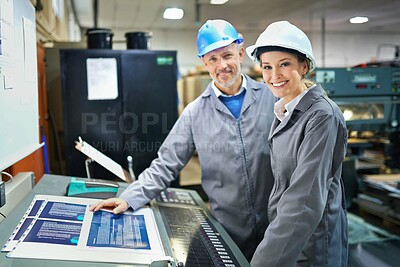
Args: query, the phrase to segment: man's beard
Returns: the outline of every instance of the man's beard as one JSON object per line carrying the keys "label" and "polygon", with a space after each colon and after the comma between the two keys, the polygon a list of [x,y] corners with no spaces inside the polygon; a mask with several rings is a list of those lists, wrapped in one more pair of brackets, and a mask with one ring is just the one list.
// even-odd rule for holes
{"label": "man's beard", "polygon": [[223,88],[229,88],[233,86],[237,79],[240,75],[240,71],[238,70],[233,78],[228,81],[224,83],[220,82],[219,80],[215,79],[215,83],[216,83]]}

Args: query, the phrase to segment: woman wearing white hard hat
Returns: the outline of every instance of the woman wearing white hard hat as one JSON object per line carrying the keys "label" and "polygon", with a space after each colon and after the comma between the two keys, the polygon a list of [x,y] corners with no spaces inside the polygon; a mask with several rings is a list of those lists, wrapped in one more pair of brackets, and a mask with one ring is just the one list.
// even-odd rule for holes
{"label": "woman wearing white hard hat", "polygon": [[315,68],[315,62],[310,41],[304,32],[287,21],[279,21],[269,25],[258,38],[255,44],[246,49],[247,54],[261,66],[264,81],[275,96],[279,98],[275,105],[275,118],[268,139],[271,151],[271,163],[275,181],[268,205],[269,226],[251,261],[251,266],[267,267],[272,266],[347,266],[347,221],[343,183],[341,176],[342,164],[346,153],[347,143],[347,132],[344,118],[338,106],[326,96],[322,87],[305,79],[305,75]]}

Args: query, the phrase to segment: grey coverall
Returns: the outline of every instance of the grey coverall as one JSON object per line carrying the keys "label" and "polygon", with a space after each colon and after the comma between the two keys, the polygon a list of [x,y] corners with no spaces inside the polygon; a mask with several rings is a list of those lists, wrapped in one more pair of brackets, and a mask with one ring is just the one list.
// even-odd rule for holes
{"label": "grey coverall", "polygon": [[327,98],[320,85],[306,93],[292,113],[281,122],[275,118],[269,137],[272,167],[275,181],[268,205],[268,216],[270,223],[265,233],[264,238],[257,248],[251,263],[251,267],[292,266],[327,266],[338,267],[347,265],[347,221],[343,183],[341,178],[342,162],[346,154],[347,140],[347,132],[345,122],[341,112],[337,105]]}
{"label": "grey coverall", "polygon": [[223,226],[242,251],[249,262],[258,244],[262,239],[268,222],[266,205],[273,183],[267,138],[274,117],[273,106],[276,99],[265,85],[246,76],[247,82],[247,89],[243,103],[240,118],[237,120],[216,96],[211,87],[211,83],[199,97],[187,106],[158,151],[158,156],[145,171],[140,174],[138,181],[134,182],[119,196],[126,200],[133,209],[139,208],[148,202],[169,186],[189,160],[196,149],[200,160],[202,179],[202,186],[209,198],[212,214]]}

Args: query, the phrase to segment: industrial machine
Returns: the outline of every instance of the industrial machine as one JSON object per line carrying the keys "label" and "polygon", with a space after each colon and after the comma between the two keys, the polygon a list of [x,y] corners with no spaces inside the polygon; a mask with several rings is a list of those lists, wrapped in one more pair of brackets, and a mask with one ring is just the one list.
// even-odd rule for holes
{"label": "industrial machine", "polygon": [[[91,145],[115,161],[126,169],[131,163],[134,173],[139,174],[150,165],[151,161],[157,157],[157,152],[178,117],[177,70],[176,51],[124,50],[98,49],[61,49],[60,54],[64,131],[64,145],[66,168],[66,175],[86,177],[85,156],[75,149],[75,142],[79,135]],[[114,179],[114,175],[99,165],[93,162],[90,166],[92,178]]]}
{"label": "industrial machine", "polygon": [[343,177],[348,208],[354,200],[362,210],[400,225],[400,213],[398,207],[398,200],[400,196],[399,184],[400,176],[399,172],[400,168],[400,68],[380,67],[372,67],[358,68],[317,68],[309,78],[322,85],[328,95],[341,109],[345,118],[348,129],[349,136],[347,157],[343,165]]}
{"label": "industrial machine", "polygon": [[183,266],[193,267],[220,266],[230,267],[239,266],[250,266],[238,248],[229,237],[225,230],[221,226],[213,217],[209,215],[204,203],[196,191],[181,189],[171,188],[161,193],[151,204],[155,212],[156,219],[162,221],[172,249],[173,256],[178,262],[178,267]]}
{"label": "industrial machine", "polygon": [[[345,118],[349,132],[349,146],[352,150],[352,152],[368,161],[368,159],[384,165],[389,168],[394,169],[400,168],[400,148],[399,144],[400,114],[400,69],[394,68],[318,68],[312,73],[310,78],[321,84],[331,99],[336,102],[342,111]],[[377,149],[375,154],[370,150],[365,150],[366,147],[373,147]],[[382,150],[378,153],[379,148]]]}
{"label": "industrial machine", "polygon": [[[92,215],[87,209],[87,205],[92,204],[95,199],[75,198],[61,196],[63,189],[70,177],[64,176],[45,175],[28,197],[4,222],[0,236],[0,240],[4,241],[2,251],[10,253],[1,253],[0,262],[8,266],[27,266],[32,263],[32,258],[39,264],[67,266],[96,266],[100,264],[110,266],[120,266],[126,264],[137,266],[170,267],[246,267],[250,265],[242,253],[219,222],[214,219],[205,204],[196,191],[183,189],[170,188],[163,192],[147,206],[133,212],[129,210],[123,215],[115,215],[104,209]],[[65,230],[68,226],[74,229]],[[48,192],[52,194],[38,194]]]}

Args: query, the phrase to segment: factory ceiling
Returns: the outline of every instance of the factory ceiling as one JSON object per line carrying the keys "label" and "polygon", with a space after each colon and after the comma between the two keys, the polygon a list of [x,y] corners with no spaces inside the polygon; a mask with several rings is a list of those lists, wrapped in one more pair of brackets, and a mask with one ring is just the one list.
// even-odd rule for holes
{"label": "factory ceiling", "polygon": [[[211,5],[208,0],[72,0],[79,23],[82,28],[108,28],[114,31],[151,31],[174,30],[179,31],[196,30],[208,19],[222,18],[228,20],[240,31],[253,32],[260,32],[270,23],[277,20],[288,20],[300,27],[307,32],[319,32],[323,31],[330,32],[358,32],[389,33],[400,34],[400,0],[394,0],[291,0],[231,0],[223,5]],[[184,17],[180,20],[165,20],[162,16],[166,7],[178,7],[184,9]],[[350,24],[349,19],[354,16],[369,16],[369,21],[364,24]]]}

